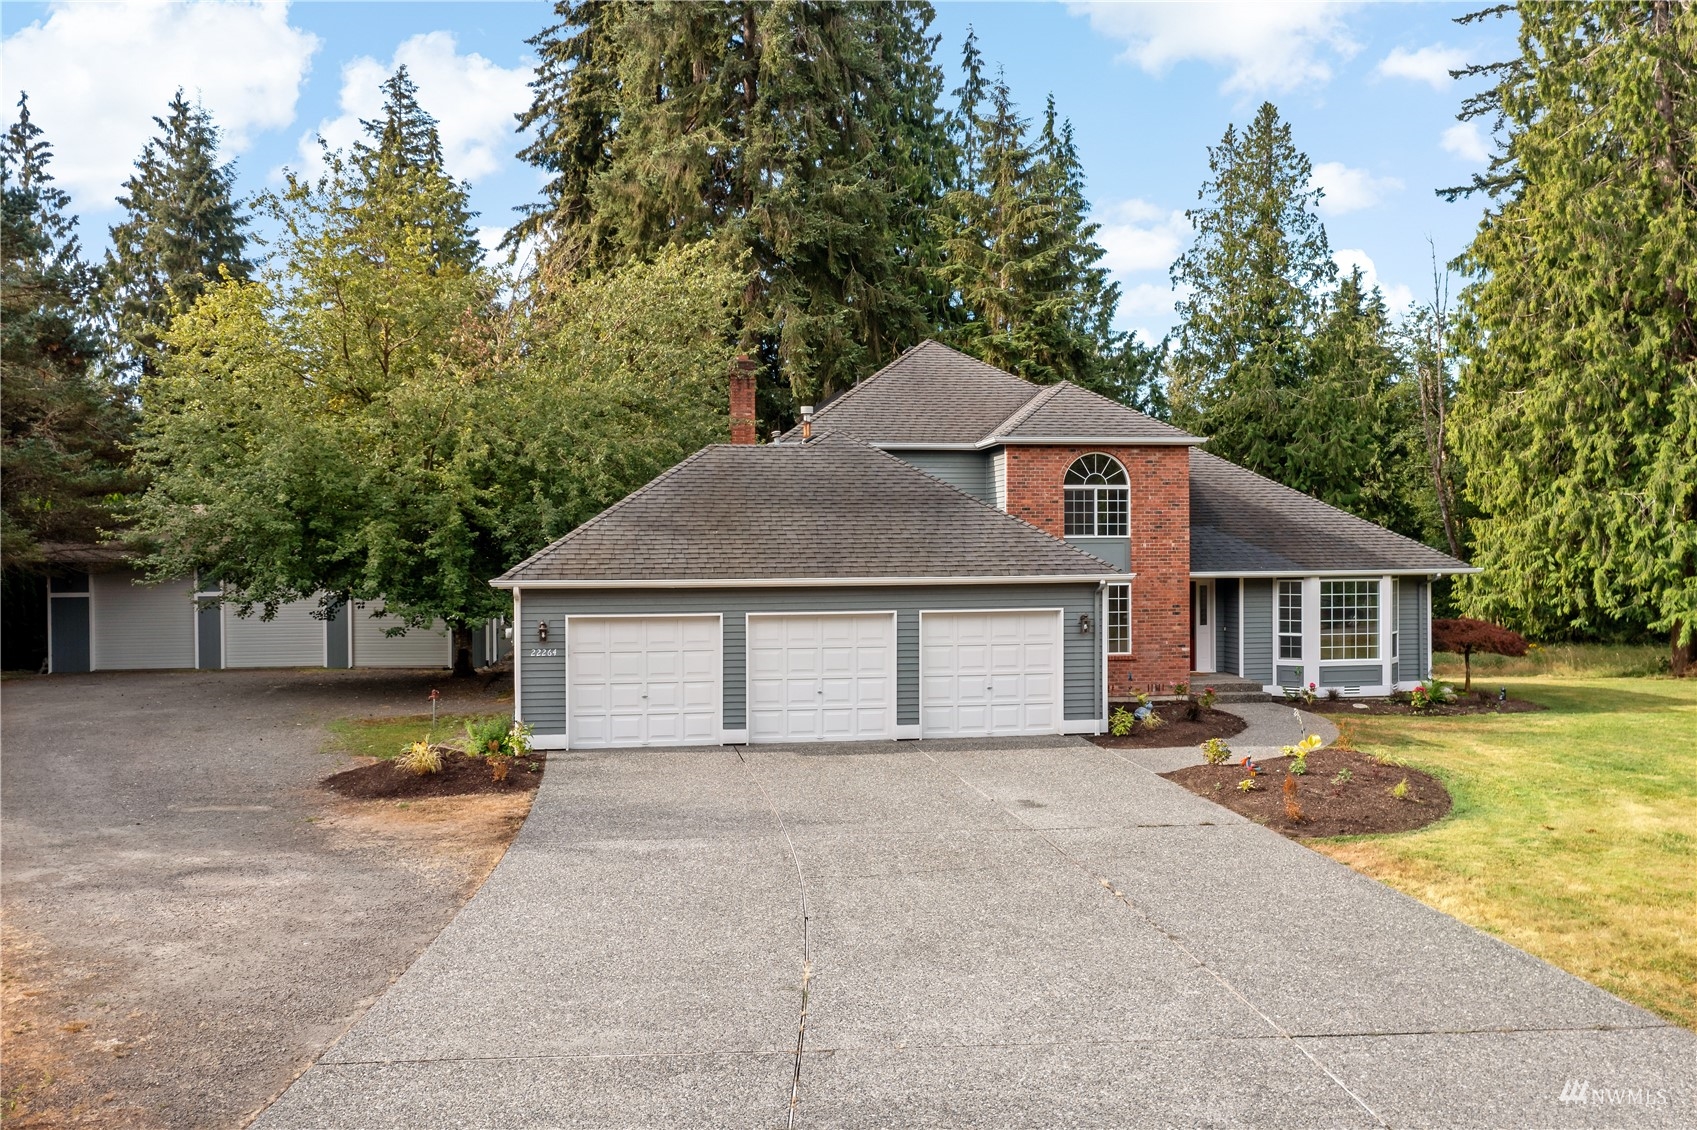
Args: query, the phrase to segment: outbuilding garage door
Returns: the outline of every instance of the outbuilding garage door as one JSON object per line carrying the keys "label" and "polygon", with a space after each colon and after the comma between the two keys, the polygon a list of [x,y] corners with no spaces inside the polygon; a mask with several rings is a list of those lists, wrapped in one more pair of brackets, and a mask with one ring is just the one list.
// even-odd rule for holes
{"label": "outbuilding garage door", "polygon": [[921,656],[922,734],[926,737],[967,736],[1012,736],[1060,733],[1062,726],[1062,700],[1060,616],[1055,612],[923,613],[921,620]]}
{"label": "outbuilding garage door", "polygon": [[716,743],[720,740],[721,632],[718,617],[571,617],[568,630],[568,672],[569,744],[574,748],[592,748]]}
{"label": "outbuilding garage door", "polygon": [[895,616],[886,614],[748,616],[749,724],[751,742],[868,740],[893,737],[895,702]]}

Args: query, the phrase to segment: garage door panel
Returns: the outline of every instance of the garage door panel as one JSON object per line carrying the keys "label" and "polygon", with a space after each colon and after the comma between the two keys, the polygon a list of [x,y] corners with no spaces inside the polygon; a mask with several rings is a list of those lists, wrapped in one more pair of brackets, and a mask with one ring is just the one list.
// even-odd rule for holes
{"label": "garage door panel", "polygon": [[750,741],[862,740],[892,735],[888,706],[893,699],[894,617],[881,614],[753,616],[748,620]]}
{"label": "garage door panel", "polygon": [[1053,612],[1007,611],[974,613],[929,613],[922,615],[922,732],[927,736],[1017,736],[1060,732],[1059,617]]}
{"label": "garage door panel", "polygon": [[638,746],[715,742],[719,737],[721,654],[718,617],[650,617],[610,618],[572,617],[568,624],[569,742],[574,747]]}

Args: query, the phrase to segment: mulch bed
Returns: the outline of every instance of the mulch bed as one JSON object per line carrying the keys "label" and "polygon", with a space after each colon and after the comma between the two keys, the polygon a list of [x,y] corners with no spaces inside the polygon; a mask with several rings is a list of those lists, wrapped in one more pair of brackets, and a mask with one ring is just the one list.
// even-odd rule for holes
{"label": "mulch bed", "polygon": [[[1304,818],[1296,823],[1287,817],[1283,787],[1290,758],[1284,756],[1258,763],[1257,788],[1246,793],[1237,787],[1247,774],[1240,763],[1194,766],[1161,775],[1197,794],[1293,839],[1411,831],[1428,825],[1448,814],[1452,803],[1446,788],[1435,777],[1411,768],[1386,764],[1360,752],[1327,748],[1308,755],[1306,775],[1296,778],[1296,798]],[[1390,791],[1406,778],[1408,789],[1406,799],[1395,798]],[[1335,779],[1345,767],[1351,774],[1343,783]]]}
{"label": "mulch bed", "polygon": [[1154,708],[1167,724],[1151,730],[1142,725],[1135,726],[1131,734],[1121,737],[1106,734],[1093,736],[1089,740],[1108,748],[1150,748],[1194,746],[1214,737],[1226,738],[1242,732],[1247,726],[1246,721],[1237,715],[1216,709],[1204,710],[1197,721],[1189,721],[1187,702],[1155,703]]}
{"label": "mulch bed", "polygon": [[504,782],[494,782],[487,761],[455,752],[443,754],[443,767],[440,772],[421,776],[401,768],[394,761],[380,761],[326,777],[320,783],[322,787],[346,797],[364,800],[404,800],[486,793],[515,793],[533,791],[540,785],[545,765],[545,756],[536,753],[514,760]]}
{"label": "mulch bed", "polygon": [[1495,691],[1477,690],[1468,694],[1458,692],[1454,701],[1446,704],[1432,704],[1424,710],[1415,710],[1410,703],[1385,699],[1345,699],[1333,700],[1322,696],[1313,704],[1302,708],[1316,713],[1342,715],[1362,714],[1381,715],[1442,716],[1533,712],[1545,710],[1544,706],[1522,699],[1511,697],[1500,703]]}

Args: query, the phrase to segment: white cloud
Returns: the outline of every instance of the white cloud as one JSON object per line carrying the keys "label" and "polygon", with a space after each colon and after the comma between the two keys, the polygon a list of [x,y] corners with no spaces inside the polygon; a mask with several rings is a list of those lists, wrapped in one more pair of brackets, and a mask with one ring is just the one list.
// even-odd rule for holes
{"label": "white cloud", "polygon": [[1333,253],[1333,260],[1337,264],[1340,275],[1346,275],[1358,267],[1362,273],[1363,285],[1369,290],[1375,287],[1379,288],[1392,315],[1401,313],[1413,304],[1414,298],[1412,290],[1404,284],[1385,284],[1380,280],[1373,260],[1362,249],[1336,249]]}
{"label": "white cloud", "polygon": [[1156,270],[1166,272],[1190,238],[1191,226],[1183,211],[1165,209],[1145,201],[1133,199],[1110,206],[1094,217],[1102,225],[1096,239],[1106,252],[1101,264],[1116,275]]}
{"label": "white cloud", "polygon": [[343,65],[338,117],[323,121],[316,131],[301,138],[300,153],[306,168],[314,172],[320,165],[317,137],[321,135],[333,148],[344,149],[362,136],[361,121],[378,118],[382,108],[381,84],[400,66],[407,66],[420,106],[437,120],[447,170],[457,178],[475,182],[497,171],[513,159],[519,144],[515,134],[514,115],[529,106],[531,95],[528,84],[534,73],[528,64],[506,69],[475,53],[460,55],[452,32],[437,31],[416,35],[401,43],[388,63],[363,55]]}
{"label": "white cloud", "polygon": [[1440,44],[1426,46],[1410,52],[1399,46],[1393,49],[1376,67],[1375,72],[1380,77],[1402,78],[1425,83],[1440,91],[1447,89],[1452,81],[1449,72],[1462,68],[1467,63],[1467,55],[1462,49],[1446,47]]}
{"label": "white cloud", "polygon": [[1149,73],[1160,76],[1177,63],[1195,59],[1231,69],[1221,87],[1223,92],[1245,94],[1269,90],[1290,90],[1305,85],[1326,83],[1333,75],[1328,56],[1350,57],[1359,47],[1344,30],[1345,16],[1354,5],[1267,1],[1263,2],[1131,4],[1069,3],[1071,13],[1085,15],[1098,33],[1128,44],[1121,57]]}
{"label": "white cloud", "polygon": [[1369,208],[1380,202],[1385,196],[1402,188],[1402,181],[1393,177],[1377,177],[1363,169],[1349,167],[1339,162],[1325,162],[1313,166],[1310,187],[1318,187],[1324,191],[1317,209],[1324,215],[1341,215]]}
{"label": "white cloud", "polygon": [[50,6],[47,16],[9,34],[0,49],[8,121],[19,91],[29,92],[32,116],[54,147],[53,176],[72,196],[79,211],[94,212],[112,208],[121,185],[178,86],[206,108],[221,131],[225,157],[246,151],[255,134],[292,124],[299,90],[320,42],[315,35],[289,25],[287,3],[171,3],[148,0],[117,4],[57,2]]}
{"label": "white cloud", "polygon": [[1476,122],[1469,121],[1458,123],[1446,129],[1442,135],[1440,144],[1444,150],[1464,160],[1478,164],[1486,162],[1490,156],[1490,149]]}

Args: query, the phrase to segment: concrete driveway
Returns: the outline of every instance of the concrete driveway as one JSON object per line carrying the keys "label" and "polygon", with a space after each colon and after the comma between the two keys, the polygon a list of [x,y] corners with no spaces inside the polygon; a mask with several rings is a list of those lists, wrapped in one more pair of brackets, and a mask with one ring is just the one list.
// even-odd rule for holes
{"label": "concrete driveway", "polygon": [[259,1119],[264,1128],[487,1126],[1690,1126],[1697,1122],[1697,1037],[1169,784],[1135,762],[1078,740],[558,754],[522,834],[480,893],[364,1018]]}
{"label": "concrete driveway", "polygon": [[511,709],[476,681],[451,681],[442,673],[319,670],[88,674],[7,681],[4,687],[0,805],[5,937],[4,1116],[7,1125],[205,1128],[240,1127],[303,1070],[409,965],[452,917],[501,850],[512,823],[428,822],[424,805],[382,817],[316,789],[317,779],[353,762],[319,752],[332,717],[428,712],[428,689],[442,686],[445,711]]}

